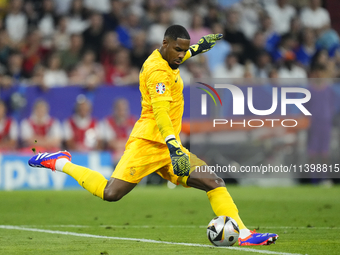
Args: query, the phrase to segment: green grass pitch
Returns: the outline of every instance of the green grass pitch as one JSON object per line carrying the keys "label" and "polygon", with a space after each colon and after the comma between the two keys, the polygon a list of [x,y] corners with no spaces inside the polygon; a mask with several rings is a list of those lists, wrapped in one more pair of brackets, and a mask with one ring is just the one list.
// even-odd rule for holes
{"label": "green grass pitch", "polygon": [[[265,188],[232,186],[228,188],[238,207],[244,222],[251,228],[259,228],[259,232],[276,232],[280,236],[275,245],[256,247],[250,247],[251,251],[235,245],[236,249],[230,250],[211,247],[194,247],[163,243],[146,243],[142,241],[117,240],[68,235],[57,233],[45,233],[22,230],[0,228],[0,254],[98,254],[237,254],[260,254],[255,251],[266,252],[270,254],[339,254],[340,241],[339,237],[340,225],[340,186],[329,188],[306,186],[287,188]],[[0,225],[14,225],[20,227],[124,238],[150,239],[160,241],[178,242],[209,245],[205,227],[214,216],[208,200],[204,192],[198,190],[179,187],[171,190],[164,186],[155,187],[138,187],[120,201],[115,203],[105,202],[83,190],[59,191],[26,191],[0,192]]]}

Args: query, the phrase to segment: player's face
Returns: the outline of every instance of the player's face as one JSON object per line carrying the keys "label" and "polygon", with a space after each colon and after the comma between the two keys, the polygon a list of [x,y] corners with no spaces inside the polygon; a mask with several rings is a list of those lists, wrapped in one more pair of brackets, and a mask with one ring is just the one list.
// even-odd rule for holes
{"label": "player's face", "polygon": [[173,69],[177,69],[181,63],[190,45],[190,40],[188,39],[177,38],[177,40],[167,39],[163,40],[163,46],[165,49],[164,59],[168,62],[169,66]]}

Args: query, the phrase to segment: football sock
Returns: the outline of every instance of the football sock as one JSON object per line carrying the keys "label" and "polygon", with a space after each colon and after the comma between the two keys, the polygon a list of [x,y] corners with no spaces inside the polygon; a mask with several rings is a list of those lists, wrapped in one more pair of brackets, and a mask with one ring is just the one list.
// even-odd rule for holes
{"label": "football sock", "polygon": [[99,197],[103,199],[104,197],[104,190],[106,186],[107,182],[107,181],[104,177],[104,176],[99,173],[88,168],[76,165],[70,162],[67,162],[62,169],[63,172],[73,177],[82,187],[90,192],[94,195]]}
{"label": "football sock", "polygon": [[251,236],[251,233],[249,229],[240,229],[239,238],[243,239],[249,236],[250,234]]}
{"label": "football sock", "polygon": [[207,195],[210,201],[210,203],[214,212],[217,216],[221,216],[223,215],[228,216],[232,218],[236,221],[238,225],[240,230],[245,229],[247,229],[246,228],[240,217],[239,218],[238,210],[232,198],[226,188],[227,187],[219,187],[214,189],[207,192]]}
{"label": "football sock", "polygon": [[67,162],[71,162],[67,159],[65,158],[60,158],[56,160],[55,167],[56,170],[62,172],[63,167],[64,167]]}

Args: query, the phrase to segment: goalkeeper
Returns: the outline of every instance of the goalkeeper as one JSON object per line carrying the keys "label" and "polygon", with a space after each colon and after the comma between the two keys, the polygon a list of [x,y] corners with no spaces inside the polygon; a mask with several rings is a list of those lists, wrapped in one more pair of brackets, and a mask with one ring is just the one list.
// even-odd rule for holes
{"label": "goalkeeper", "polygon": [[273,243],[277,238],[277,234],[259,234],[246,228],[239,216],[237,208],[226,188],[224,182],[212,172],[199,171],[199,169],[205,167],[206,163],[199,159],[182,146],[179,135],[181,128],[184,107],[183,94],[183,82],[180,76],[179,65],[189,58],[209,50],[215,45],[216,41],[222,38],[221,34],[203,36],[198,43],[190,46],[190,36],[184,27],[177,25],[173,25],[166,30],[162,46],[153,52],[144,63],[140,73],[140,90],[142,97],[142,110],[140,118],[136,123],[126,145],[124,154],[108,182],[100,173],[71,163],[71,156],[69,152],[41,153],[29,159],[29,165],[37,167],[44,167],[64,172],[76,179],[81,186],[93,194],[107,201],[118,201],[129,192],[146,176],[154,172],[175,184],[180,184],[187,187],[193,187],[205,191],[211,204],[213,210],[217,216],[224,215],[231,217],[238,223],[240,230],[239,245],[263,245]]}

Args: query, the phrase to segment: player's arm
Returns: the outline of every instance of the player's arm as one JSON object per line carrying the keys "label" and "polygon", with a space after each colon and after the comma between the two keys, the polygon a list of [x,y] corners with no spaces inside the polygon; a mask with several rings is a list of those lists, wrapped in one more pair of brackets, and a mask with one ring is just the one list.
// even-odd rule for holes
{"label": "player's arm", "polygon": [[161,134],[165,141],[168,147],[173,167],[174,173],[179,176],[185,176],[189,175],[190,165],[189,159],[188,155],[183,152],[178,142],[175,137],[175,133],[172,124],[169,114],[170,108],[170,101],[160,101],[152,103],[153,109],[154,114],[156,122]]}
{"label": "player's arm", "polygon": [[210,35],[203,36],[199,41],[199,42],[193,45],[192,44],[184,57],[182,61],[182,63],[191,57],[201,53],[207,52],[215,46],[217,40],[219,40],[224,36],[221,34],[208,34]]}
{"label": "player's arm", "polygon": [[173,167],[174,173],[179,176],[188,176],[190,167],[189,158],[182,150],[177,140],[176,139],[174,129],[169,115],[170,109],[170,104],[173,99],[172,98],[170,85],[171,81],[171,75],[165,70],[160,69],[152,72],[148,77],[147,82],[147,86],[151,99],[151,103],[153,110],[155,120],[161,134],[169,149],[171,159]]}

